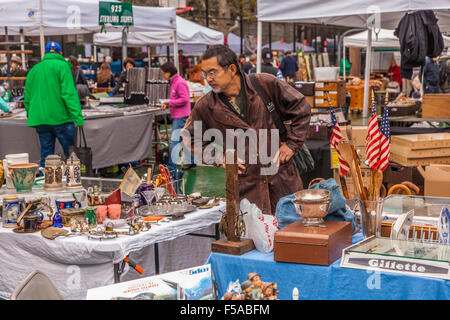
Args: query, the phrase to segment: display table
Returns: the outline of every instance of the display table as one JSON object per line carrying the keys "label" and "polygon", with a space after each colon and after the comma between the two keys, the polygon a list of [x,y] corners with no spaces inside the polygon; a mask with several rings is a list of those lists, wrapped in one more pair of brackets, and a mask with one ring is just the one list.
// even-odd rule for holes
{"label": "display table", "polygon": [[[219,206],[209,209],[199,210],[186,214],[184,219],[159,225],[153,225],[150,230],[134,236],[120,235],[117,239],[109,240],[89,240],[86,235],[57,238],[53,240],[45,239],[40,233],[20,234],[13,232],[12,229],[0,227],[0,293],[0,297],[8,299],[16,286],[32,271],[37,269],[46,274],[52,281],[65,299],[85,299],[87,289],[104,286],[114,283],[114,264],[118,264],[128,255],[137,263],[143,267],[145,272],[142,276],[148,276],[154,274],[153,264],[155,259],[153,248],[155,244],[159,244],[159,254],[162,259],[161,273],[203,264],[210,252],[210,243],[215,239],[209,239],[189,236],[190,233],[203,233],[219,222],[226,203],[222,202]],[[127,277],[121,277],[123,281],[141,276],[135,270],[130,270]]]}
{"label": "display table", "polygon": [[[381,272],[377,272],[340,267],[340,259],[329,266],[323,266],[276,262],[273,258],[273,253],[264,253],[254,250],[240,256],[236,256],[217,253],[212,253],[206,263],[211,263],[214,276],[218,286],[218,296],[222,297],[226,290],[229,282],[239,280],[241,284],[250,272],[260,273],[262,281],[277,282],[279,291],[278,300],[291,300],[294,287],[299,290],[299,300],[388,300],[395,299],[450,300],[450,281],[432,278],[428,278]],[[362,241],[362,235],[360,231],[352,237],[352,243]]]}
{"label": "display table", "polygon": [[[153,108],[148,111],[135,114],[114,115],[114,114],[93,116],[86,118],[84,129],[88,146],[92,149],[93,157],[92,164],[94,169],[103,168],[122,163],[125,163],[147,158],[152,156],[152,140],[153,134],[152,125],[156,116],[166,115],[170,114],[170,110],[162,110],[158,108]],[[26,119],[12,118],[0,119],[0,135],[2,142],[0,145],[0,159],[4,159],[6,154],[24,153],[28,153],[30,162],[36,163],[40,163],[40,148],[39,139],[35,129],[27,126]],[[55,153],[63,155],[62,147],[57,141],[56,146]]]}

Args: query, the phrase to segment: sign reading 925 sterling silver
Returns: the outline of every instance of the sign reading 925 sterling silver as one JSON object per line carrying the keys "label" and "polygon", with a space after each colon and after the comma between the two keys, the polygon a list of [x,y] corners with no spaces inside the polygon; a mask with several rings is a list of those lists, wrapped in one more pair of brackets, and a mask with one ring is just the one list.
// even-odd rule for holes
{"label": "sign reading 925 sterling silver", "polygon": [[99,1],[99,25],[111,24],[117,26],[130,26],[134,24],[133,17],[133,10],[132,3],[128,2],[109,2]]}
{"label": "sign reading 925 sterling silver", "polygon": [[[343,250],[343,256],[341,262],[341,267],[369,270],[374,270],[384,272],[405,274],[426,277],[430,277],[450,280],[450,265],[449,261],[441,260],[440,261],[423,258],[417,258],[394,255],[384,255],[367,252],[354,252],[356,244]],[[447,251],[445,247],[438,249]]]}

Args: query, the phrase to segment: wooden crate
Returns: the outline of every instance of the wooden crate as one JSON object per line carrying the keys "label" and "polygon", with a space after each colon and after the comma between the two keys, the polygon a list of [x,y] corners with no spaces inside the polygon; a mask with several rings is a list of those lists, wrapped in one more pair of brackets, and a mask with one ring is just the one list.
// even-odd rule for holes
{"label": "wooden crate", "polygon": [[332,107],[340,107],[345,106],[346,100],[345,102],[346,96],[346,89],[345,91],[346,86],[345,81],[341,80],[334,81],[322,81],[316,82],[314,90],[315,94],[315,107],[330,107],[327,99],[327,95],[329,96]]}
{"label": "wooden crate", "polygon": [[425,118],[440,118],[438,119],[450,118],[450,94],[424,94],[422,102],[422,117]]}
{"label": "wooden crate", "polygon": [[398,163],[404,166],[413,166],[435,164],[450,164],[450,133],[435,133],[433,134],[419,134],[395,136],[391,137],[391,149],[390,160]]}
{"label": "wooden crate", "polygon": [[418,159],[403,157],[405,156],[398,155],[394,153],[391,153],[389,159],[391,161],[395,162],[404,166],[421,166],[433,164],[450,164],[450,157],[444,157],[422,158],[416,158]]}
{"label": "wooden crate", "polygon": [[443,148],[450,148],[450,133],[445,132],[443,133],[421,134],[402,135],[396,136],[391,136],[391,144],[394,145],[394,144],[408,147],[412,150],[426,149]]}

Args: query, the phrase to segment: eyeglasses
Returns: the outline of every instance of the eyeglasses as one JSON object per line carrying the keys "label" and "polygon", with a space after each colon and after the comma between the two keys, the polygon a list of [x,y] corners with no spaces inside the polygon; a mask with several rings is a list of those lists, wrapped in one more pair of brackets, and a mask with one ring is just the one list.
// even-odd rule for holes
{"label": "eyeglasses", "polygon": [[[211,70],[207,72],[202,71],[201,73],[204,78],[206,79],[208,76],[210,79],[214,79],[221,70],[217,70],[213,69],[214,70]],[[223,70],[227,71],[227,67],[226,67],[224,68],[223,69]]]}

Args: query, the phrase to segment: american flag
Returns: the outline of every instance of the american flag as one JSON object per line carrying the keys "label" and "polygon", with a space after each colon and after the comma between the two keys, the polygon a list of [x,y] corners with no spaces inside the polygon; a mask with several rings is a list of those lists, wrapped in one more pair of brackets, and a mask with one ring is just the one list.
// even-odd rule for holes
{"label": "american flag", "polygon": [[366,158],[372,170],[376,170],[379,166],[380,162],[379,163],[380,153],[380,145],[381,133],[378,126],[377,115],[375,105],[372,105],[372,115],[368,125],[368,132],[366,140]]}
{"label": "american flag", "polygon": [[383,171],[387,168],[389,164],[390,146],[390,141],[389,143],[390,135],[390,129],[388,112],[388,108],[386,106],[385,108],[382,117],[380,129],[381,133],[380,146],[381,151],[380,152],[380,163],[379,168],[382,172]]}
{"label": "american flag", "polygon": [[345,176],[349,170],[349,166],[347,162],[344,161],[340,153],[338,146],[339,143],[342,139],[342,133],[337,121],[333,108],[331,106],[330,111],[330,113],[333,126],[334,126],[332,134],[330,140],[330,144],[335,148],[338,155],[338,158],[340,167],[340,171],[341,175]]}

